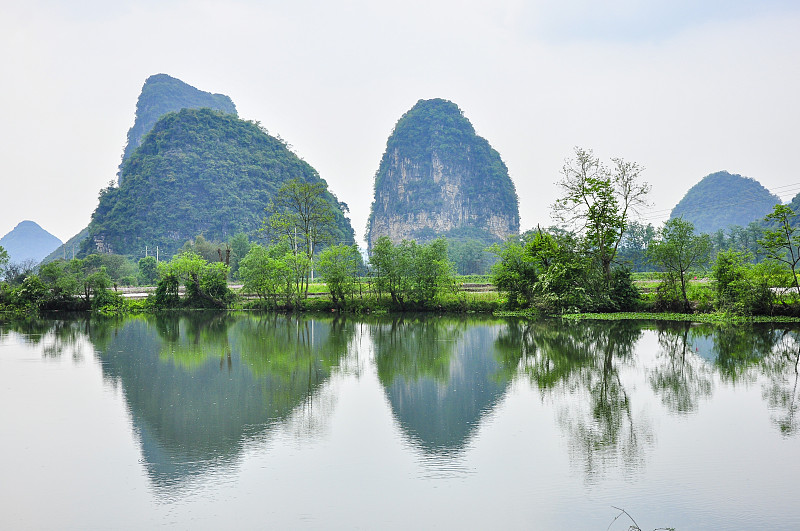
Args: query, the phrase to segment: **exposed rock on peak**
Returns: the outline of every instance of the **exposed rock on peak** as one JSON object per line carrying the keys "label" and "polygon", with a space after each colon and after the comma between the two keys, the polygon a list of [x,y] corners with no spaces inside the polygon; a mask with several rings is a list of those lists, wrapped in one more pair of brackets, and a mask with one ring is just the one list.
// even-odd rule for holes
{"label": "exposed rock on peak", "polygon": [[128,140],[122,158],[123,164],[141,144],[144,136],[150,131],[159,118],[170,112],[175,112],[185,108],[208,108],[230,114],[236,115],[236,108],[230,97],[222,94],[214,94],[202,91],[180,80],[166,74],[160,73],[149,77],[145,82],[137,102],[135,122],[127,134]]}
{"label": "exposed rock on peak", "polygon": [[407,239],[426,241],[439,236],[497,241],[519,232],[519,217],[517,196],[506,167],[499,155],[486,140],[476,134],[472,125],[455,103],[442,99],[421,100],[400,118],[387,142],[387,146],[375,178],[375,191],[367,232],[367,242],[370,248],[379,237],[387,236],[395,242]]}

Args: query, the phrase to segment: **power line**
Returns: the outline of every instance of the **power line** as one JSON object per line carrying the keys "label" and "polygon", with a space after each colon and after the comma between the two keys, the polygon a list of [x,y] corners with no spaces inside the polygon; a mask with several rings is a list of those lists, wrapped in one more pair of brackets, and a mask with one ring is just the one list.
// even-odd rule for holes
{"label": "power line", "polygon": [[[711,208],[728,208],[761,202],[761,200],[756,198],[742,199],[722,201],[718,200],[711,200],[705,201],[683,210],[682,214],[687,214],[696,213]],[[645,221],[663,219],[668,218],[674,209],[674,208],[646,211],[638,216],[638,220]],[[792,198],[800,191],[800,183],[779,187],[785,189],[773,195],[777,195],[782,202]]]}

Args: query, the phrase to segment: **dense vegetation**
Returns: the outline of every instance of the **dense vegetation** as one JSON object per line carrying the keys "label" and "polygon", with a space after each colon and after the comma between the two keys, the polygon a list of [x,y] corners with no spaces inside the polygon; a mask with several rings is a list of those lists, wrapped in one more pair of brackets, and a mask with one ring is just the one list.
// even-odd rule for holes
{"label": "dense vegetation", "polygon": [[63,259],[74,258],[80,251],[82,245],[88,236],[88,227],[86,227],[77,234],[69,239],[42,259],[42,263],[50,262],[60,258]]}
{"label": "dense vegetation", "polygon": [[124,149],[120,171],[124,163],[142,143],[144,137],[152,128],[155,123],[164,115],[171,112],[176,112],[184,108],[208,108],[231,114],[236,115],[236,107],[228,96],[220,94],[214,94],[202,91],[166,74],[156,74],[148,78],[145,82],[137,102],[135,120],[133,125],[127,133],[127,143]]}
{"label": "dense vegetation", "polygon": [[737,174],[731,174],[725,171],[720,171],[707,176],[691,188],[671,212],[671,219],[680,217],[693,224],[697,232],[712,234],[719,230],[726,230],[730,225],[746,226],[750,223],[760,219],[770,212],[773,206],[781,202],[779,198],[772,194],[757,181]]}
{"label": "dense vegetation", "polygon": [[[507,169],[500,156],[486,140],[476,134],[472,125],[455,103],[443,99],[419,100],[416,105],[401,117],[390,136],[374,181],[374,196],[367,233],[368,242],[371,247],[383,233],[377,233],[376,228],[381,220],[400,217],[408,222],[402,238],[425,242],[443,235],[455,241],[477,240],[487,245],[500,239],[490,231],[490,218],[503,219],[508,225],[510,233],[519,233],[518,199]],[[458,222],[446,235],[435,221],[452,218]],[[424,220],[421,226],[412,220]]]}
{"label": "dense vegetation", "polygon": [[140,256],[145,248],[159,249],[163,256],[172,256],[185,241],[201,234],[210,239],[225,241],[237,233],[254,234],[261,226],[268,206],[278,189],[290,179],[319,184],[323,187],[322,196],[331,206],[335,219],[335,242],[354,243],[353,231],[348,219],[344,217],[347,207],[327,191],[327,186],[314,169],[291,152],[284,142],[269,135],[257,124],[240,120],[234,116],[206,109],[185,109],[165,115],[157,122],[140,147],[122,166],[120,187],[111,186],[101,191],[99,205],[93,214],[88,238],[81,247],[84,253],[97,251]]}

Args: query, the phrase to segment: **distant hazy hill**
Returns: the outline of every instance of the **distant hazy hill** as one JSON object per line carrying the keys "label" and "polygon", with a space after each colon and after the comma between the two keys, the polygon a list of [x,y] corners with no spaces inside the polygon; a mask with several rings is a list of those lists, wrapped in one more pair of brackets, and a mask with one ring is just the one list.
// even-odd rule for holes
{"label": "distant hazy hill", "polygon": [[405,239],[428,240],[441,235],[462,239],[477,239],[485,241],[497,241],[519,232],[518,201],[514,185],[500,156],[485,139],[477,135],[472,125],[455,103],[442,99],[421,100],[400,118],[387,142],[386,149],[375,177],[374,196],[369,221],[367,239],[370,246],[381,236],[386,235],[396,242]]}
{"label": "distant hazy hill", "polygon": [[184,108],[209,108],[236,115],[236,108],[230,97],[220,94],[214,94],[200,90],[166,74],[156,74],[148,78],[145,82],[137,102],[135,120],[127,135],[128,140],[123,153],[123,164],[141,144],[143,138],[161,116],[170,112],[178,111]]}
{"label": "distant hazy hill", "polygon": [[746,226],[750,222],[759,220],[772,210],[774,205],[781,202],[779,197],[772,194],[756,180],[736,174],[731,174],[726,171],[721,171],[706,176],[689,190],[683,198],[673,209],[670,218],[680,217],[693,223],[697,233],[713,233],[720,229],[726,229],[732,225]]}
{"label": "distant hazy hill", "polygon": [[62,244],[61,240],[43,229],[35,222],[26,220],[21,222],[11,231],[0,239],[0,245],[9,253],[9,262],[20,263],[30,261],[39,262],[46,256]]}
{"label": "distant hazy hill", "polygon": [[[289,150],[285,143],[269,135],[256,124],[238,119],[233,115],[207,109],[184,109],[164,116],[154,126],[141,145],[122,166],[120,185],[103,190],[89,226],[89,236],[82,246],[83,252],[113,252],[119,254],[139,254],[148,245],[151,249],[158,246],[165,257],[171,255],[188,240],[201,233],[208,239],[225,241],[238,232],[251,233],[260,227],[267,205],[278,189],[289,179],[296,178],[309,182],[323,182],[315,170]],[[337,242],[354,243],[353,230],[342,212],[347,208],[328,192],[327,198],[335,209],[338,227]]]}

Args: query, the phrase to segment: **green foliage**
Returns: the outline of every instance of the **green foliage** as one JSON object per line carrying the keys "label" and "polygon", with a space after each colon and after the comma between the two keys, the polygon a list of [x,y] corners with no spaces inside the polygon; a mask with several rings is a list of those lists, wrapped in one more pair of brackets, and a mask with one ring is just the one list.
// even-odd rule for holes
{"label": "green foliage", "polygon": [[755,265],[749,263],[749,256],[743,253],[735,251],[725,251],[718,254],[712,270],[715,281],[715,287],[717,303],[717,309],[743,315],[770,314],[775,295],[771,288],[776,272],[774,262],[765,262]]}
{"label": "green foliage", "polygon": [[652,266],[647,258],[647,248],[656,235],[656,229],[650,224],[645,225],[636,221],[631,221],[628,225],[619,246],[616,261],[636,272],[652,271]]}
{"label": "green foliage", "polygon": [[232,278],[239,278],[238,274],[240,261],[246,256],[250,249],[251,243],[247,235],[240,232],[233,236],[228,243],[228,246],[231,250],[230,262],[231,274]]}
{"label": "green foliage", "polygon": [[293,254],[287,242],[285,241],[265,248],[258,244],[253,245],[245,257],[240,261],[239,270],[239,275],[243,282],[243,291],[256,294],[261,300],[271,302],[273,308],[278,306],[280,301],[287,305],[291,302],[294,291],[293,287],[296,283],[294,279]]}
{"label": "green foliage", "polygon": [[155,257],[151,256],[147,256],[140,259],[138,263],[138,274],[139,284],[148,286],[155,284],[158,278],[157,263]]}
{"label": "green foliage", "polygon": [[607,283],[611,281],[611,267],[629,223],[629,217],[637,207],[645,204],[645,199],[650,190],[649,184],[638,182],[642,167],[618,158],[612,159],[613,167],[608,169],[591,151],[575,147],[575,159],[567,160],[562,170],[563,179],[559,183],[565,194],[553,204],[554,214],[559,220],[583,236],[587,250],[600,264]]}
{"label": "green foliage", "polygon": [[180,305],[180,298],[179,293],[180,281],[177,274],[165,271],[161,274],[157,284],[154,300],[155,307],[160,309],[175,308]]}
{"label": "green foliage", "polygon": [[484,240],[458,240],[447,238],[448,244],[448,254],[453,262],[457,273],[460,275],[483,275],[487,273],[494,262],[492,253],[488,251],[488,246]]}
{"label": "green foliage", "polygon": [[612,270],[612,278],[609,295],[615,311],[635,311],[641,306],[641,294],[634,284],[630,270],[626,267],[619,267]]}
{"label": "green foliage", "polygon": [[7,252],[1,245],[0,248],[0,276],[3,276],[5,269],[5,268],[9,261],[9,257]]}
{"label": "green foliage", "polygon": [[756,180],[724,171],[720,171],[707,176],[691,188],[671,212],[671,219],[680,218],[692,223],[698,233],[712,234],[719,230],[724,230],[733,225],[744,227],[766,215],[775,205],[781,203],[780,198],[772,194]]}
{"label": "green foliage", "polygon": [[[419,101],[398,120],[389,139],[374,180],[374,198],[368,223],[367,238],[371,249],[381,234],[373,233],[373,228],[388,218],[412,220],[416,218],[455,218],[449,206],[454,202],[463,205],[465,220],[460,228],[484,230],[489,226],[489,220],[497,217],[508,221],[511,232],[516,233],[519,229],[518,198],[506,166],[497,151],[492,148],[486,140],[476,134],[472,125],[455,103],[441,99]],[[406,233],[405,237],[423,242],[442,236],[460,240],[456,235],[445,235],[429,226],[421,231]],[[456,174],[460,183],[456,191],[445,187]]]}
{"label": "green foliage", "polygon": [[373,248],[370,258],[371,271],[374,279],[374,285],[380,296],[385,293],[389,295],[393,304],[401,309],[407,309],[408,305],[425,307],[435,303],[438,297],[454,289],[454,275],[452,265],[447,256],[447,242],[441,238],[427,244],[418,244],[414,241],[405,240],[396,246],[389,238],[384,236],[378,239]]}
{"label": "green foliage", "polygon": [[191,252],[198,255],[208,262],[226,261],[226,251],[228,248],[226,244],[220,242],[210,241],[206,239],[203,235],[196,235],[193,241],[190,240],[185,242],[179,253],[184,253]]}
{"label": "green foliage", "polygon": [[797,227],[791,223],[796,214],[788,206],[779,204],[774,206],[773,211],[764,218],[764,222],[771,227],[764,230],[762,239],[758,240],[759,245],[763,248],[766,255],[770,258],[787,265],[791,272],[795,289],[800,293],[800,287],[797,276],[797,268],[800,261],[800,240],[797,235]]}
{"label": "green foliage", "polygon": [[509,306],[513,308],[529,306],[533,303],[533,292],[534,286],[538,279],[537,265],[520,242],[511,240],[501,245],[496,245],[492,249],[499,259],[492,268],[492,282],[499,290],[507,295]]}
{"label": "green foliage", "polygon": [[118,274],[126,270],[130,264],[123,258],[92,255],[84,259],[58,260],[44,264],[40,269],[39,274],[27,273],[17,286],[7,286],[4,297],[4,304],[13,311],[26,312],[34,315],[39,312],[56,310],[60,311],[93,310],[103,313],[117,313],[124,308],[124,300],[110,288],[115,284],[106,264],[114,268],[114,272]]}
{"label": "green foliage", "polygon": [[684,311],[689,311],[690,305],[686,289],[688,272],[692,268],[704,267],[707,263],[712,246],[710,236],[706,234],[694,235],[694,228],[691,223],[680,218],[673,218],[666,222],[664,226],[659,232],[658,239],[653,242],[648,249],[648,255],[653,263],[666,273],[664,281],[659,288],[659,294],[663,302],[671,304],[675,299],[676,292],[679,288]]}
{"label": "green foliage", "polygon": [[331,205],[325,200],[326,186],[325,182],[311,183],[302,182],[296,179],[291,179],[282,186],[275,195],[267,208],[269,215],[263,222],[262,230],[267,233],[272,241],[288,241],[295,256],[292,262],[292,268],[296,270],[296,279],[304,299],[308,294],[308,282],[312,271],[314,255],[327,243],[331,242],[336,235],[335,216]]}
{"label": "green foliage", "polygon": [[335,245],[327,248],[320,254],[317,267],[329,290],[334,306],[340,307],[345,304],[348,296],[352,299],[358,286],[358,279],[357,275],[361,264],[361,256],[356,246]]}
{"label": "green foliage", "polygon": [[633,283],[630,271],[626,268],[612,268],[610,281],[606,282],[601,269],[592,257],[583,252],[578,239],[568,233],[558,232],[546,232],[540,229],[527,234],[524,242],[510,241],[503,245],[493,247],[499,258],[492,270],[492,279],[498,290],[507,296],[508,305],[511,309],[532,307],[548,313],[558,313],[593,310],[613,311],[638,308],[640,296]]}
{"label": "green foliage", "polygon": [[98,271],[104,267],[111,283],[125,285],[122,279],[135,277],[138,272],[138,267],[130,260],[125,256],[113,254],[93,254],[84,258],[84,267],[89,270],[94,271]]}
{"label": "green foliage", "polygon": [[[185,109],[163,116],[154,126],[141,145],[122,166],[119,187],[111,186],[101,191],[98,206],[93,214],[88,237],[82,247],[84,253],[99,247],[120,254],[136,255],[145,249],[158,247],[162,256],[169,257],[178,251],[183,243],[199,234],[209,241],[224,242],[238,233],[254,233],[260,226],[265,208],[283,184],[292,179],[311,184],[324,182],[313,168],[290,151],[284,142],[269,135],[257,124],[240,120],[234,116],[205,109]],[[352,228],[344,215],[345,205],[325,190],[322,198],[331,205],[335,217],[336,241],[354,243]]]}
{"label": "green foliage", "polygon": [[123,164],[142,143],[142,139],[152,128],[159,118],[170,112],[176,112],[184,108],[208,108],[231,114],[236,115],[235,105],[229,97],[221,94],[213,94],[201,91],[177,79],[164,74],[155,74],[146,80],[137,102],[135,122],[127,134],[128,140],[123,153]]}
{"label": "green foliage", "polygon": [[[180,302],[185,307],[199,308],[224,308],[234,297],[227,285],[228,268],[225,264],[218,262],[210,263],[198,254],[190,251],[177,255],[168,262],[159,262],[158,267],[159,279],[154,302],[157,307],[162,308],[176,307]],[[181,282],[185,287],[185,300],[179,301],[178,286]]]}

